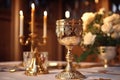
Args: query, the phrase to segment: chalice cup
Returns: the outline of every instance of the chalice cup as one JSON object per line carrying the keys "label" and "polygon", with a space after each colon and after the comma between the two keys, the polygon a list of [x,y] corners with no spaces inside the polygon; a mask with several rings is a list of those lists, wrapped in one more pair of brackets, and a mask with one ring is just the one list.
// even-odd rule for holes
{"label": "chalice cup", "polygon": [[71,52],[71,51],[74,46],[79,44],[81,40],[82,36],[82,31],[81,20],[69,19],[59,19],[61,20],[57,20],[56,23],[56,32],[58,40],[58,41],[60,44],[65,46],[67,50],[66,58],[67,64],[65,69],[54,77],[56,77],[56,79],[61,80],[81,80],[85,79],[85,76],[75,69],[72,65],[73,60],[74,58],[72,53]]}

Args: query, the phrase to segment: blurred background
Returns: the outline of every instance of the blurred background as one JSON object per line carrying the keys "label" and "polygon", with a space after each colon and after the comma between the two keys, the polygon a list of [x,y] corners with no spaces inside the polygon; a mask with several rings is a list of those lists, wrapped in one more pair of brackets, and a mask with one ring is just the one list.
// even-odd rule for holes
{"label": "blurred background", "polygon": [[[19,11],[22,10],[23,10],[24,16],[24,34],[26,37],[27,39],[29,32],[30,34],[30,27],[29,23],[31,18],[31,3],[34,2],[35,4],[35,25],[37,28],[38,33],[42,39],[43,31],[43,12],[46,10],[48,12],[47,27],[47,45],[40,48],[42,52],[43,51],[47,51],[49,56],[49,60],[60,60],[64,61],[65,59],[65,55],[66,49],[58,43],[55,31],[56,25],[56,20],[60,19],[65,18],[65,11],[70,11],[70,18],[80,19],[83,13],[91,11],[94,12],[98,11],[100,8],[104,8],[108,11],[111,11],[120,14],[120,0],[0,0],[0,61],[17,61],[22,60],[23,52],[24,51],[30,51],[30,45],[25,46],[21,46],[19,42]],[[80,47],[81,46],[75,46],[72,52],[75,54],[80,55],[82,50]],[[89,58],[85,61],[97,61],[97,59]],[[119,55],[118,55],[117,58],[119,62]]]}

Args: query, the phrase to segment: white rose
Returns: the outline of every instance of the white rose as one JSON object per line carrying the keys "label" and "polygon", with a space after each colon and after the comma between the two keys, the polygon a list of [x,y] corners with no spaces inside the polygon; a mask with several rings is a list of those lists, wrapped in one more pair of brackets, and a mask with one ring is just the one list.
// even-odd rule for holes
{"label": "white rose", "polygon": [[84,42],[84,45],[89,45],[94,43],[96,35],[94,35],[90,32],[89,32],[84,36],[83,40],[84,40],[83,44]]}
{"label": "white rose", "polygon": [[113,20],[113,22],[111,22],[115,25],[120,23],[120,17],[119,19]]}
{"label": "white rose", "polygon": [[105,33],[110,33],[112,30],[112,24],[110,23],[105,23],[105,24],[101,26],[101,30]]}
{"label": "white rose", "polygon": [[116,32],[120,32],[120,23],[118,24],[117,24],[113,26],[113,30]]}
{"label": "white rose", "polygon": [[96,14],[95,14],[91,12],[87,12],[83,14],[81,18],[83,22],[83,30],[86,30],[87,25],[89,25],[94,19]]}
{"label": "white rose", "polygon": [[102,14],[102,16],[105,12],[105,8],[101,8],[98,13],[98,14]]}
{"label": "white rose", "polygon": [[100,24],[95,24],[97,23],[93,24],[93,26],[99,29],[101,27]]}
{"label": "white rose", "polygon": [[119,33],[115,32],[111,34],[111,37],[115,39],[119,38]]}
{"label": "white rose", "polygon": [[105,23],[111,22],[115,24],[116,22],[117,24],[120,20],[120,15],[118,14],[111,14],[113,15],[107,17],[102,21]]}
{"label": "white rose", "polygon": [[118,35],[120,39],[120,31],[118,34]]}

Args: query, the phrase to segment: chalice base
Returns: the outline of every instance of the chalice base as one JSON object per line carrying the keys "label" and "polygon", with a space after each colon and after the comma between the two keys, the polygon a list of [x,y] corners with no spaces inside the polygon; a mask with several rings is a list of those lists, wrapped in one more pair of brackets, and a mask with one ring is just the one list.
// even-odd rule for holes
{"label": "chalice base", "polygon": [[84,80],[86,77],[78,71],[75,70],[71,71],[65,71],[65,70],[61,72],[55,76],[57,80]]}

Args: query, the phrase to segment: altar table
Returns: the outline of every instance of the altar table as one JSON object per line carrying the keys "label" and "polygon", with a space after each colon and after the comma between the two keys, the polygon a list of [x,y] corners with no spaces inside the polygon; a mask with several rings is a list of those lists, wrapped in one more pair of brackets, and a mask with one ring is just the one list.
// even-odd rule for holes
{"label": "altar table", "polygon": [[[81,68],[76,70],[80,71],[84,76],[85,74],[86,78],[85,80],[120,80],[120,67],[110,67],[106,68],[102,67],[91,67],[89,68]],[[6,63],[4,64],[5,63],[0,63],[0,80],[57,80],[55,79],[55,75],[56,75],[61,71],[64,69],[51,69],[49,70],[49,74],[40,75],[34,76],[27,76],[23,73],[26,71],[23,70],[19,70],[18,68],[18,71],[12,72],[7,71],[7,69],[5,70],[1,70],[4,68],[2,67],[6,65]],[[12,61],[11,64],[12,66]]]}

